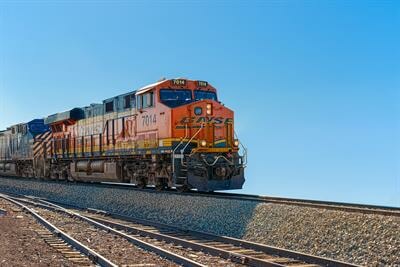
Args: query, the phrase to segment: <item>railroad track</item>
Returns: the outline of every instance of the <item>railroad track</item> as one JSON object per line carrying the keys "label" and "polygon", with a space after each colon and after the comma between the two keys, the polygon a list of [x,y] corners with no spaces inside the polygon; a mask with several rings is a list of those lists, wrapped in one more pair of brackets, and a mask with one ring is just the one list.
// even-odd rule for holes
{"label": "railroad track", "polygon": [[[50,205],[35,203],[25,198],[1,195],[4,198],[18,205],[32,214],[37,218],[42,218],[41,221],[45,222],[46,227],[52,225],[54,229],[53,234],[60,235],[64,239],[66,239],[68,244],[72,246],[84,254],[98,266],[114,267],[119,266],[176,266],[180,265],[198,267],[206,266],[191,260],[143,241],[138,240],[134,237],[112,229],[99,223],[92,222],[88,219],[84,217],[79,217],[79,221],[92,223],[96,228],[89,227],[86,225],[73,222],[70,216],[77,217],[77,215]],[[90,248],[77,240],[85,239],[89,242],[95,243],[96,237],[93,237],[93,233],[97,234],[99,231],[103,235],[116,235],[134,244],[136,249],[139,250],[136,246],[143,248],[148,251],[155,252],[159,255],[172,261],[163,259],[156,262],[152,259],[144,258],[145,263],[141,262],[140,256],[149,252],[144,252],[140,250],[141,254],[131,255],[133,252],[126,244],[122,244],[115,249],[111,249],[111,242],[115,242],[115,237],[107,240],[101,240],[102,244],[93,245],[96,249]],[[50,220],[57,224],[68,226],[74,225],[74,227],[79,227],[81,232],[82,230],[86,235],[73,238],[49,222]],[[69,228],[67,232],[74,232],[74,236],[78,233]],[[95,251],[101,250],[101,254]],[[63,218],[60,218],[62,213]],[[121,240],[117,240],[119,243]]]}
{"label": "railroad track", "polygon": [[[131,238],[134,238],[155,245],[165,244],[168,248],[175,251],[184,249],[199,253],[221,258],[224,262],[219,261],[217,265],[213,264],[209,266],[277,266],[306,267],[329,266],[357,266],[348,263],[311,255],[264,245],[233,238],[222,236],[218,236],[206,233],[195,231],[185,230],[163,224],[148,221],[104,212],[97,210],[85,210],[64,206],[38,198],[23,199],[19,196],[17,200],[39,207],[61,212],[80,219],[111,232]],[[185,266],[199,266],[186,263],[180,263]]]}
{"label": "railroad track", "polygon": [[[394,207],[374,205],[351,203],[327,201],[313,200],[267,196],[244,194],[221,192],[201,192],[191,191],[183,193],[173,189],[169,189],[161,192],[172,194],[194,196],[207,197],[236,200],[249,201],[253,201],[263,203],[269,203],[291,205],[314,208],[318,208],[351,212],[355,212],[367,214],[374,214],[400,217],[400,207]],[[144,189],[140,189],[133,186],[133,185],[121,183],[97,183],[98,186],[107,186],[125,188],[132,190],[144,191],[145,192],[160,193],[152,188]]]}
{"label": "railroad track", "polygon": [[[214,192],[208,193],[192,191],[182,193],[172,189],[167,190],[161,192],[164,193],[182,195],[211,198],[216,198],[232,200],[252,201],[262,203],[270,203],[287,205],[291,205],[314,208],[334,210],[349,212],[354,212],[368,214],[373,214],[400,217],[400,207],[393,207],[373,205],[338,202],[313,200],[290,198],[276,197],[257,195],[242,194],[221,192]],[[89,186],[93,186],[105,188],[117,188],[140,191],[157,194],[160,193],[153,188],[139,189],[131,184],[121,183],[79,183],[80,185]],[[16,179],[25,179],[38,181],[36,178],[25,178],[21,177]],[[45,181],[49,183],[60,183],[59,181]],[[61,181],[61,183],[70,183],[65,181]],[[15,179],[11,177],[6,177],[9,179]]]}
{"label": "railroad track", "polygon": [[326,201],[310,200],[302,199],[286,198],[265,196],[240,194],[224,193],[215,192],[211,193],[199,194],[202,195],[209,196],[219,198],[232,199],[254,201],[266,203],[272,203],[279,204],[300,206],[305,207],[318,208],[343,211],[350,212],[355,212],[367,214],[376,214],[388,216],[395,216],[400,217],[400,208],[394,207],[360,204],[350,203],[336,202]]}
{"label": "railroad track", "polygon": [[62,231],[47,220],[42,217],[34,210],[25,205],[21,202],[11,198],[6,195],[0,194],[0,197],[21,208],[34,217],[46,230],[38,230],[36,231],[39,235],[47,244],[55,249],[66,257],[70,261],[75,264],[79,266],[93,266],[98,265],[112,267],[118,266],[103,256],[92,250],[66,233]]}

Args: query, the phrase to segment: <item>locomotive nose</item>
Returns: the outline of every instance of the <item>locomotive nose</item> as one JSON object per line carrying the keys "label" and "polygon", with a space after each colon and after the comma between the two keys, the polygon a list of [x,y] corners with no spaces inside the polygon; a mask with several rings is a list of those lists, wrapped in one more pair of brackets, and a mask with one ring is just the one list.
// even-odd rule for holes
{"label": "locomotive nose", "polygon": [[188,109],[188,115],[190,116],[192,125],[191,127],[199,129],[202,128],[197,137],[199,149],[203,150],[214,148],[226,148],[235,149],[233,137],[233,112],[216,101],[212,100],[205,100],[192,103]]}

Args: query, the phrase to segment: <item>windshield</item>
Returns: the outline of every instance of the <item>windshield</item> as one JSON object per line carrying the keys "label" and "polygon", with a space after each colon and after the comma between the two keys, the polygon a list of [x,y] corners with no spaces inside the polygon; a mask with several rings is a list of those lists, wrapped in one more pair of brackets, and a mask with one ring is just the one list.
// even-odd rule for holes
{"label": "windshield", "polygon": [[192,92],[189,90],[183,90],[165,89],[161,89],[160,92],[160,98],[161,102],[171,108],[176,107],[192,102]]}
{"label": "windshield", "polygon": [[198,101],[200,100],[209,99],[217,101],[217,96],[215,92],[206,91],[196,90],[194,92],[195,100]]}

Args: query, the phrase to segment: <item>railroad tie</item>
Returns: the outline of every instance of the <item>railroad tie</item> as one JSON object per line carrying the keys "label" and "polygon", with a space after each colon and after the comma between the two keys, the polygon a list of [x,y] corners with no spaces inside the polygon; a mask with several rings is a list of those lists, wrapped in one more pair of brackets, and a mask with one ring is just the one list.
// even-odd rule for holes
{"label": "railroad tie", "polygon": [[146,263],[140,263],[136,264],[123,265],[120,267],[150,267],[157,266],[156,264]]}
{"label": "railroad tie", "polygon": [[269,261],[280,264],[287,264],[300,263],[300,261],[292,259],[286,258],[271,258],[267,260]]}
{"label": "railroad tie", "polygon": [[57,252],[62,254],[67,260],[79,266],[93,266],[92,262],[86,256],[82,254],[78,251],[73,248],[63,240],[55,236],[53,233],[46,229],[35,229],[36,233],[51,247],[57,251]]}
{"label": "railroad tie", "polygon": [[[246,256],[255,255],[260,255],[260,253],[261,252],[257,252],[255,251],[250,249],[246,249],[238,247],[238,248],[228,250],[234,252],[238,254],[245,254]],[[261,254],[265,254],[263,253],[261,253]]]}
{"label": "railroad tie", "polygon": [[228,250],[236,248],[235,246],[231,244],[230,244],[221,243],[217,244],[211,246],[217,248],[221,249],[225,249]]}
{"label": "railroad tie", "polygon": [[312,264],[303,264],[299,263],[301,264],[295,264],[289,266],[291,267],[320,267],[320,265]]}
{"label": "railroad tie", "polygon": [[140,230],[151,231],[158,230],[156,228],[152,227],[141,227]]}

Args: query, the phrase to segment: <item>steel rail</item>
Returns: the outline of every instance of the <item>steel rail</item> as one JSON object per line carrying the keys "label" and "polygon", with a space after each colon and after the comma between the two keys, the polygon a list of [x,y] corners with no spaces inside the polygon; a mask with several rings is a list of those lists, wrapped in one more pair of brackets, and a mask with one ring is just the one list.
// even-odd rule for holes
{"label": "steel rail", "polygon": [[152,226],[161,229],[170,229],[175,231],[188,233],[194,236],[198,236],[206,239],[213,240],[246,248],[264,252],[268,254],[278,255],[282,257],[286,257],[300,260],[315,264],[326,266],[358,266],[347,263],[322,257],[312,255],[308,254],[280,248],[266,245],[226,236],[220,236],[204,232],[185,229],[156,222],[140,219],[135,218],[127,216],[109,213],[103,211],[93,210],[88,209],[88,212],[97,213],[103,214],[112,218],[118,219],[129,222]]}
{"label": "steel rail", "polygon": [[237,194],[229,193],[216,192],[212,193],[199,193],[203,195],[217,198],[230,199],[252,201],[267,203],[301,206],[304,207],[319,208],[344,211],[349,212],[355,212],[369,214],[375,214],[389,216],[393,216],[400,217],[400,208],[384,206],[352,203],[339,202],[327,201],[313,200],[290,198],[255,195]]}
{"label": "steel rail", "polygon": [[[170,189],[160,192],[162,193],[201,197],[207,197],[232,200],[251,201],[262,203],[269,203],[299,206],[343,211],[348,212],[354,212],[368,214],[373,214],[400,217],[400,207],[395,207],[375,205],[354,203],[338,202],[331,201],[313,200],[290,198],[265,196],[261,195],[255,195],[235,193],[219,192],[199,192],[195,191],[183,192],[179,192],[174,189]],[[99,186],[109,186],[109,188],[118,188],[130,190],[135,190],[152,193],[161,193],[150,188],[144,189],[139,189],[130,184],[122,183],[112,183],[104,182],[102,183],[95,183],[90,185]],[[85,182],[80,184],[86,184]]]}
{"label": "steel rail", "polygon": [[40,223],[51,232],[55,235],[63,240],[74,248],[82,253],[87,256],[92,262],[101,266],[108,267],[116,267],[118,266],[107,259],[103,256],[84,245],[67,234],[59,229],[48,221],[39,215],[37,212],[23,204],[19,201],[4,194],[0,194],[0,197],[20,207],[24,210],[28,212]]}
{"label": "steel rail", "polygon": [[128,216],[92,209],[85,209],[87,212],[100,214],[124,221],[145,225],[152,226],[159,229],[169,229],[173,231],[183,232],[207,239],[212,240],[243,247],[244,248],[251,249],[264,252],[268,254],[278,255],[282,257],[286,257],[301,260],[310,263],[326,266],[358,266],[344,262],[321,257],[299,252],[266,245],[226,236],[220,236],[204,232],[186,229],[182,229],[178,227],[165,224],[142,219],[135,218]]}
{"label": "steel rail", "polygon": [[[332,210],[336,210],[348,212],[353,212],[367,214],[375,214],[379,215],[400,217],[400,207],[394,207],[374,205],[353,203],[339,202],[330,201],[312,200],[291,198],[277,197],[233,193],[219,192],[199,192],[195,191],[183,192],[179,192],[174,189],[169,189],[161,192],[162,193],[182,195],[198,197],[203,197],[224,199],[231,200],[252,201],[262,203],[268,203],[288,205]],[[161,193],[151,188],[143,189],[139,189],[130,184],[120,183],[112,183],[105,182],[101,183],[93,183],[90,185],[96,186],[114,188],[118,188],[130,190],[135,190],[152,193]],[[86,184],[85,182],[80,184]]]}
{"label": "steel rail", "polygon": [[[132,232],[168,242],[177,244],[185,247],[189,247],[195,250],[203,251],[212,255],[219,256],[237,263],[245,264],[251,266],[273,266],[277,267],[282,266],[287,266],[286,264],[274,262],[273,260],[266,259],[262,259],[239,252],[236,252],[225,248],[221,248],[211,245],[212,242],[220,242],[224,244],[230,244],[238,247],[239,248],[254,250],[254,252],[261,251],[270,256],[277,255],[281,258],[287,258],[311,264],[317,264],[323,266],[336,266],[341,267],[358,266],[352,264],[293,251],[249,242],[243,240],[220,236],[216,236],[208,234],[203,234],[202,236],[193,234],[194,232],[188,230],[183,233],[178,233],[168,231],[159,233],[107,220],[89,216],[88,217],[94,220],[110,226],[117,229]],[[195,239],[185,239],[189,236]],[[294,263],[288,262],[292,265]]]}
{"label": "steel rail", "polygon": [[[32,198],[41,203],[41,205],[51,206],[54,208],[79,217],[88,219],[121,231],[132,232],[136,234],[147,236],[154,239],[161,240],[208,253],[212,255],[221,257],[235,262],[252,266],[268,266],[281,267],[286,265],[268,260],[269,259],[262,259],[226,249],[215,247],[211,245],[206,245],[215,242],[219,242],[258,252],[262,252],[268,255],[278,256],[282,258],[289,258],[310,264],[314,264],[322,266],[336,266],[343,267],[358,266],[349,263],[308,254],[247,241],[225,236],[219,236],[203,232],[184,229],[164,224],[136,218],[110,213],[103,211],[91,209],[83,209],[92,213],[99,213],[112,218],[134,223],[143,226],[151,226],[159,230],[165,229],[159,232],[155,232],[147,229],[132,226],[93,216],[84,216],[78,213],[70,211],[60,205],[54,204],[53,201],[49,201],[38,198]],[[194,238],[190,239],[181,238],[182,235],[189,235]],[[199,238],[201,242],[193,241]],[[78,210],[83,208],[76,207]]]}
{"label": "steel rail", "polygon": [[38,198],[30,198],[34,202],[21,199],[18,197],[11,197],[16,198],[20,201],[39,206],[46,209],[53,210],[65,213],[69,215],[91,224],[98,228],[102,229],[108,232],[115,234],[124,238],[135,245],[140,247],[144,249],[155,253],[176,263],[184,266],[193,267],[206,267],[206,266],[190,259],[169,251],[141,240],[137,238],[110,227],[103,223],[95,220],[91,218],[69,210],[61,206],[45,200]]}

